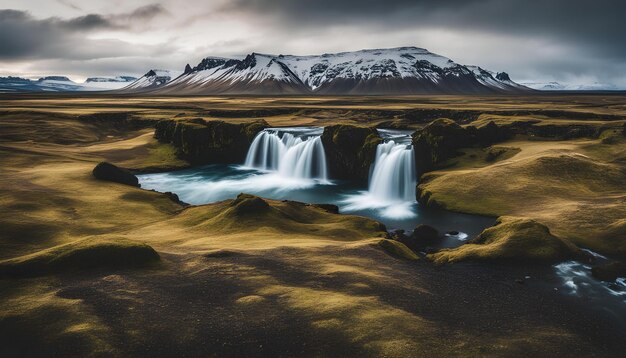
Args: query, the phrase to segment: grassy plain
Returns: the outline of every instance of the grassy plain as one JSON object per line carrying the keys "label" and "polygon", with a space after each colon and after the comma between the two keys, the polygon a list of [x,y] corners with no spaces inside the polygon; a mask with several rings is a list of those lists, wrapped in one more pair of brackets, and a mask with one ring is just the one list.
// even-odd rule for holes
{"label": "grassy plain", "polygon": [[[523,117],[565,126],[576,121],[617,128],[625,122],[626,97],[614,95],[507,97],[345,97],[339,98],[167,97],[163,98],[38,96],[0,97],[0,270],[23,265],[28,277],[3,276],[0,281],[0,355],[176,355],[322,355],[326,356],[557,355],[567,354],[616,355],[623,351],[626,339],[622,323],[538,284],[515,284],[520,277],[546,274],[545,268],[457,264],[440,267],[423,260],[403,260],[404,247],[381,245],[382,228],[370,219],[329,213],[321,208],[248,197],[204,206],[184,207],[162,194],[94,179],[90,171],[102,159],[137,171],[180,168],[188,164],[176,158],[173,147],[155,142],[150,126],[122,127],[88,117],[94,113],[124,113],[141,122],[167,118],[201,118],[240,122],[263,118],[273,125],[324,125],[342,123],[369,125],[393,122],[418,129],[435,117],[454,117],[464,125],[494,115],[499,122]],[[439,203],[455,210],[530,217],[548,226],[553,233],[604,251],[622,250],[624,223],[624,138],[557,141],[517,138],[497,146],[515,148],[493,163],[468,155],[433,173],[424,186]],[[143,261],[133,249],[152,247],[161,259],[139,267],[118,266],[114,259],[103,265],[75,265],[74,257],[104,249]],[[393,257],[386,250],[402,253]]]}

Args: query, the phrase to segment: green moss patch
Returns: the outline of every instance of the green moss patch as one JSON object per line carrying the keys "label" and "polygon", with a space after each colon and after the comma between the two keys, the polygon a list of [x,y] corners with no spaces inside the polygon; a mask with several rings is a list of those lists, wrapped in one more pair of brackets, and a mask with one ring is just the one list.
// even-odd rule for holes
{"label": "green moss patch", "polygon": [[133,267],[142,266],[159,260],[159,255],[153,248],[147,245],[122,239],[85,239],[54,247],[31,254],[0,262],[0,276],[36,276],[64,271],[81,270],[102,267]]}
{"label": "green moss patch", "polygon": [[428,258],[439,264],[473,260],[484,261],[496,261],[504,263],[510,263],[531,262],[535,263],[556,262],[581,256],[581,251],[574,245],[568,241],[553,235],[545,225],[526,218],[512,217],[500,217],[494,226],[486,229],[475,239],[469,243],[453,249],[446,249],[433,254],[429,254]]}
{"label": "green moss patch", "polygon": [[383,239],[377,242],[377,246],[383,250],[390,255],[395,257],[413,261],[419,260],[419,257],[404,244],[395,240]]}

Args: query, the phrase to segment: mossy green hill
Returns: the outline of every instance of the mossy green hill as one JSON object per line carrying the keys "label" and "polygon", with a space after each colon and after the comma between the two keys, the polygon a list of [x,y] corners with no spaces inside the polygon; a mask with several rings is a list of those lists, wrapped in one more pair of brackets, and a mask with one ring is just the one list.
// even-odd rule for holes
{"label": "mossy green hill", "polygon": [[159,255],[151,246],[118,238],[103,239],[99,238],[86,238],[77,241],[43,250],[27,255],[7,260],[0,261],[0,277],[6,277],[47,275],[62,272],[87,270],[95,268],[109,268],[142,267],[159,260]]}
{"label": "mossy green hill", "polygon": [[552,235],[547,227],[533,220],[513,217],[499,217],[494,226],[486,229],[477,237],[468,243],[452,249],[444,249],[436,253],[429,254],[428,258],[438,264],[465,261],[488,261],[509,264],[532,263],[552,263],[582,257],[582,251],[570,242]]}

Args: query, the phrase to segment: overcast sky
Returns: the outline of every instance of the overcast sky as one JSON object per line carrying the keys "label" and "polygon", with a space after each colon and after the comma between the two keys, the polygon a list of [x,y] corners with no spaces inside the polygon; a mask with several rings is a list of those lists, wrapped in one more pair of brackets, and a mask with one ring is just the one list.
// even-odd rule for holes
{"label": "overcast sky", "polygon": [[475,64],[494,71],[506,71],[517,81],[559,81],[565,83],[602,82],[626,88],[626,0],[547,0],[539,1],[517,0],[346,0],[59,0],[0,0],[0,76],[13,75],[32,77],[57,74],[81,81],[90,76],[140,75],[152,68],[182,70],[187,62],[194,66],[204,57],[238,55],[253,52],[302,55],[385,47],[419,46],[464,64]]}

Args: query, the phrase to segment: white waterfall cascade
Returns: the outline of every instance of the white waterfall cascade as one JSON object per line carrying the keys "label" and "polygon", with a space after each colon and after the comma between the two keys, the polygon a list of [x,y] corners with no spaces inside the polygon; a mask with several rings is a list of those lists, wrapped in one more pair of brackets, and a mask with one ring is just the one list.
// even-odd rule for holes
{"label": "white waterfall cascade", "polygon": [[278,173],[281,177],[295,179],[312,179],[321,182],[328,182],[326,159],[321,138],[324,128],[310,127],[293,127],[291,128],[268,128],[259,133],[253,141],[247,154],[244,166],[249,168]]}
{"label": "white waterfall cascade", "polygon": [[391,130],[381,130],[379,132],[384,141],[377,146],[376,156],[372,173],[370,178],[369,189],[369,194],[384,201],[415,201],[416,177],[414,150],[411,141],[411,134],[405,131]]}
{"label": "white waterfall cascade", "polygon": [[375,160],[371,171],[368,190],[347,198],[344,203],[343,211],[378,210],[382,216],[399,219],[415,216],[414,205],[416,201],[415,191],[417,182],[415,165],[414,150],[411,137],[412,131],[398,130],[378,129],[379,134],[383,140],[377,147]]}

